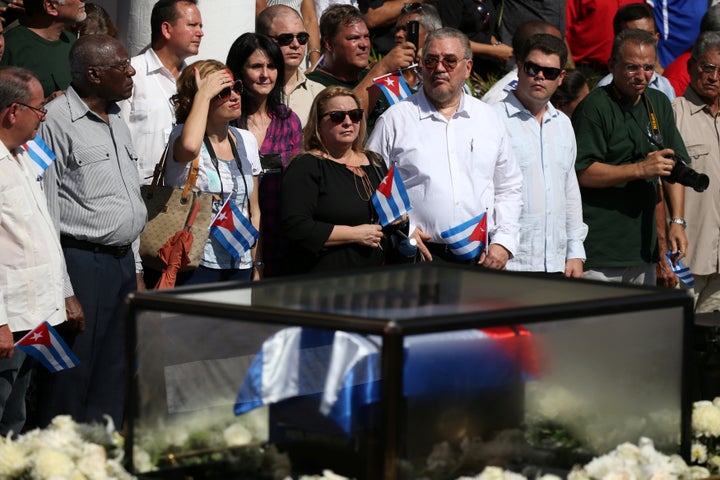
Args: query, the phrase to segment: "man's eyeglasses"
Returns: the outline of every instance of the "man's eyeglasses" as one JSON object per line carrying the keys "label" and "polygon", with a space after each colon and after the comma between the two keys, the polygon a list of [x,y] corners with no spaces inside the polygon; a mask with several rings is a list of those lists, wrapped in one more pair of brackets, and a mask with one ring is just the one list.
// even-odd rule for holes
{"label": "man's eyeglasses", "polygon": [[301,32],[297,34],[287,33],[280,34],[276,36],[270,36],[277,44],[277,45],[282,47],[290,45],[296,37],[299,44],[303,45],[307,44],[310,35],[306,32]]}
{"label": "man's eyeglasses", "polygon": [[30,105],[20,102],[16,102],[17,104],[25,107],[29,109],[30,109],[37,114],[40,120],[42,120],[47,114],[47,110],[43,107],[34,107]]}
{"label": "man's eyeglasses", "polygon": [[636,64],[625,64],[623,67],[626,72],[631,73],[635,73],[641,70],[645,72],[652,72],[656,69],[654,64],[642,64],[644,65]]}
{"label": "man's eyeglasses", "polygon": [[422,11],[423,9],[423,4],[419,2],[414,2],[416,3],[405,3],[402,8],[401,12],[402,14],[409,13],[417,13]]}
{"label": "man's eyeglasses", "polygon": [[459,59],[452,55],[448,56],[440,57],[432,55],[428,55],[423,58],[423,65],[430,70],[434,70],[440,62],[446,70],[450,71],[454,70],[457,66],[459,61],[465,58]]}
{"label": "man's eyeglasses", "polygon": [[216,98],[222,101],[226,101],[231,96],[233,91],[240,95],[242,94],[243,90],[243,86],[242,81],[238,79],[239,80],[235,80],[231,86],[226,87],[217,94]]}
{"label": "man's eyeglasses", "polygon": [[130,68],[131,70],[131,62],[130,58],[128,58],[117,64],[111,65],[95,65],[94,67],[103,69],[106,68],[112,68],[117,70],[123,73],[127,73]]}
{"label": "man's eyeglasses", "polygon": [[327,116],[328,116],[333,123],[339,124],[343,122],[348,115],[350,119],[353,123],[357,123],[362,120],[364,113],[364,109],[352,109],[354,110],[344,111],[339,110],[327,112],[321,115],[321,118]]}
{"label": "man's eyeglasses", "polygon": [[562,69],[553,67],[540,66],[532,62],[526,61],[523,65],[523,71],[528,75],[533,77],[537,76],[541,71],[544,78],[548,80],[554,80],[558,78],[562,71]]}
{"label": "man's eyeglasses", "polygon": [[708,75],[712,75],[720,73],[720,66],[715,65],[710,63],[699,64],[700,69],[702,73]]}

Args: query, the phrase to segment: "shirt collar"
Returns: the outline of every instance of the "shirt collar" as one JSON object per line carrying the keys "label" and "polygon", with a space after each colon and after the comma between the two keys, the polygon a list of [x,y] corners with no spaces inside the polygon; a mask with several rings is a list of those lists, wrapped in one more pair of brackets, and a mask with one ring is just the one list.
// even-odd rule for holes
{"label": "shirt collar", "polygon": [[[508,92],[508,96],[504,100],[507,112],[509,117],[523,115],[529,117],[534,117],[530,111],[522,104],[515,94],[515,90]],[[558,116],[560,112],[548,101],[546,110],[543,115],[543,121],[545,121]]]}
{"label": "shirt collar", "polygon": [[[144,54],[147,67],[147,70],[146,74],[149,74],[157,72],[163,72],[170,76],[174,78],[168,69],[164,66],[154,50],[152,48],[148,48]],[[183,62],[182,67],[180,71],[186,67],[186,62]]]}
{"label": "shirt collar", "polygon": [[[95,112],[91,111],[87,105],[78,94],[71,85],[67,89],[65,95],[69,111],[71,121],[74,122],[85,116],[90,116],[99,119],[104,122]],[[119,115],[120,110],[117,103],[112,103],[108,109],[108,116]]]}
{"label": "shirt collar", "polygon": [[691,105],[690,110],[692,115],[693,115],[701,111],[709,111],[708,107],[693,88],[689,84],[683,96],[686,98]]}
{"label": "shirt collar", "polygon": [[[421,120],[430,117],[442,118],[443,122],[447,120],[440,114],[434,105],[430,102],[425,93],[424,89],[421,89],[416,95],[418,95],[419,116]],[[458,116],[470,117],[466,102],[467,94],[463,91],[459,106],[453,117]]]}

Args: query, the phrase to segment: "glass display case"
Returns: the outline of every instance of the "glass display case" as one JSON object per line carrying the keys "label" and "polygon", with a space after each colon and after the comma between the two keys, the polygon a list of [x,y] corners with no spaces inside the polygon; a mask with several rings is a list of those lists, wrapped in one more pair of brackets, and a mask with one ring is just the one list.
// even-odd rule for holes
{"label": "glass display case", "polygon": [[422,264],[321,276],[291,277],[252,283],[230,283],[135,294],[129,297],[128,345],[129,397],[126,454],[130,469],[147,478],[212,478],[215,472],[235,471],[234,478],[279,478],[331,469],[348,477],[371,479],[421,478],[448,479],[479,472],[487,465],[538,471],[566,470],[625,441],[637,442],[640,436],[651,437],[660,451],[689,455],[690,419],[688,374],[693,300],[686,292],[433,264]]}

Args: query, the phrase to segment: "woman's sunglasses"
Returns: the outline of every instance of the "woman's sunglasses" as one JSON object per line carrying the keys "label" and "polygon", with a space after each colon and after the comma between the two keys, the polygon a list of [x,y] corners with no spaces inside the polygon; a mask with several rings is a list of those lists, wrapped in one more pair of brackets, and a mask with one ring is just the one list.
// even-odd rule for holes
{"label": "woman's sunglasses", "polygon": [[288,33],[284,33],[276,36],[270,36],[277,44],[277,45],[282,47],[290,45],[293,41],[295,37],[300,45],[306,45],[309,39],[309,33],[305,32],[301,32],[297,34]]}
{"label": "woman's sunglasses", "polygon": [[357,123],[362,120],[364,113],[364,109],[354,109],[347,111],[339,111],[341,110],[327,112],[322,115],[321,118],[327,116],[328,116],[333,123],[339,124],[343,122],[347,115],[353,123]]}
{"label": "woman's sunglasses", "polygon": [[240,95],[242,94],[243,90],[243,85],[241,80],[235,80],[231,86],[227,87],[222,90],[217,94],[216,98],[220,100],[225,101],[230,97],[233,91]]}

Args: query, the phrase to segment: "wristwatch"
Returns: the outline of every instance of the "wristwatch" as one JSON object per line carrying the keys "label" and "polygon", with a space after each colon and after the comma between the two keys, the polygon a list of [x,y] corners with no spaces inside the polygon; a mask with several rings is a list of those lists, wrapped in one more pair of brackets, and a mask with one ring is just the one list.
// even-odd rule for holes
{"label": "wristwatch", "polygon": [[685,229],[687,228],[687,224],[684,218],[671,218],[670,222],[672,223],[676,223],[680,225]]}

